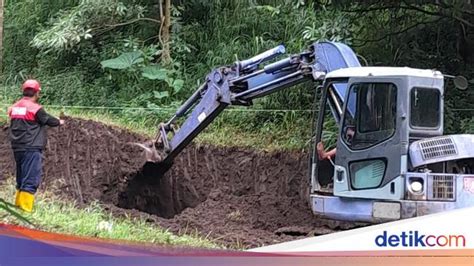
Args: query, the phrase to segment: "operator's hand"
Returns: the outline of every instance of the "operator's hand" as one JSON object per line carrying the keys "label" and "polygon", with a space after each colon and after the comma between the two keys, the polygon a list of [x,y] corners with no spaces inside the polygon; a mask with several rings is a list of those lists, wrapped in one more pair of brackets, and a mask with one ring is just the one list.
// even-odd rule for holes
{"label": "operator's hand", "polygon": [[61,119],[60,118],[59,122],[61,126],[65,124],[65,120]]}

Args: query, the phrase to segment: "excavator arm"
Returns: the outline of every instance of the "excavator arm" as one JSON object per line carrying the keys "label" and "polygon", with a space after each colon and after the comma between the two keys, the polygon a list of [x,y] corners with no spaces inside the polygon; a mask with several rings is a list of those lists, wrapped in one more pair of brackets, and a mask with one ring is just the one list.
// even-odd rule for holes
{"label": "excavator arm", "polygon": [[[157,138],[148,145],[148,160],[165,166],[166,171],[171,165],[175,157],[227,107],[233,105],[251,106],[253,100],[295,85],[303,82],[323,80],[326,73],[337,69],[361,66],[353,50],[344,44],[331,42],[319,42],[311,45],[308,50],[303,52],[263,66],[263,64],[285,53],[285,47],[281,45],[249,59],[237,62],[230,66],[218,67],[208,74],[204,82],[194,93],[176,112],[170,120],[159,125]],[[176,122],[178,118],[186,118],[178,129]]]}

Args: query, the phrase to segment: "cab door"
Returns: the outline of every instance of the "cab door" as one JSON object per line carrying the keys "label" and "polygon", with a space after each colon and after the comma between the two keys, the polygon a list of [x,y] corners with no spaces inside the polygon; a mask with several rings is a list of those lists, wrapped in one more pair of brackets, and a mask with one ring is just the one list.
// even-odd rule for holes
{"label": "cab door", "polygon": [[380,199],[402,199],[404,194],[403,183],[400,178],[401,161],[400,134],[399,125],[405,115],[400,113],[402,109],[401,90],[405,85],[402,78],[366,78],[351,78],[349,81],[337,145],[337,151],[335,160],[334,183],[334,195],[339,196]]}
{"label": "cab door", "polygon": [[313,153],[310,158],[311,174],[311,182],[313,191],[331,194],[333,193],[333,179],[334,167],[332,162],[325,159],[321,160],[318,155],[317,148],[317,143],[322,142],[326,151],[336,147],[337,141],[337,135],[339,131],[339,125],[342,117],[343,103],[347,88],[348,79],[337,79],[335,80],[327,80],[324,85],[320,101],[317,120],[313,130],[314,134],[311,145]]}

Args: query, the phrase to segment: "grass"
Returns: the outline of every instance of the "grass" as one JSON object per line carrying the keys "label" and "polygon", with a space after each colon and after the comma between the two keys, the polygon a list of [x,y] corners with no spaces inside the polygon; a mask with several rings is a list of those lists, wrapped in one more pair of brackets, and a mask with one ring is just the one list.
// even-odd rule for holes
{"label": "grass", "polygon": [[194,235],[184,235],[178,236],[154,224],[147,222],[145,218],[134,218],[130,217],[120,218],[114,217],[111,213],[106,211],[99,203],[93,203],[84,208],[77,208],[73,202],[65,202],[48,193],[41,193],[37,195],[37,200],[35,204],[35,211],[31,214],[25,213],[11,206],[8,202],[12,202],[15,192],[14,186],[5,184],[0,186],[0,199],[6,199],[0,203],[0,221],[3,223],[20,225],[49,232],[68,234],[78,236],[145,242],[154,244],[208,248],[220,248],[220,246],[207,239]]}

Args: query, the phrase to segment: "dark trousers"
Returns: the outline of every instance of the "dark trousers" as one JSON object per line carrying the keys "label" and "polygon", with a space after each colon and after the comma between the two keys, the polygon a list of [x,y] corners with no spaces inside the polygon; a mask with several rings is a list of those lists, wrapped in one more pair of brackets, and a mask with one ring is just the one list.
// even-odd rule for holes
{"label": "dark trousers", "polygon": [[38,186],[40,185],[42,173],[42,152],[38,150],[32,150],[30,151],[18,151],[14,152],[14,154],[16,165],[16,181],[17,183],[16,187],[18,190],[28,192],[33,194],[36,193]]}

